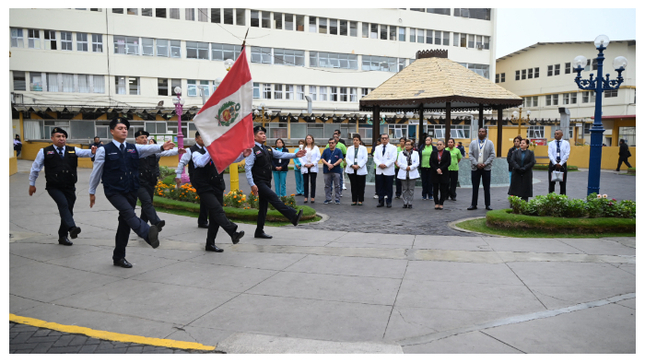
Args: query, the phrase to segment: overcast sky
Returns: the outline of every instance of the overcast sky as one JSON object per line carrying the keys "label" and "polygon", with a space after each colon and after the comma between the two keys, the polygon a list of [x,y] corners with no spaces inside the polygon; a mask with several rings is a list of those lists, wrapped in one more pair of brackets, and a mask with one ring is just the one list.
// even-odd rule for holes
{"label": "overcast sky", "polygon": [[496,58],[499,58],[539,42],[584,41],[593,41],[598,35],[603,34],[608,36],[610,40],[619,40],[636,39],[636,9],[580,8],[576,9],[558,8],[522,8],[518,9],[498,7]]}

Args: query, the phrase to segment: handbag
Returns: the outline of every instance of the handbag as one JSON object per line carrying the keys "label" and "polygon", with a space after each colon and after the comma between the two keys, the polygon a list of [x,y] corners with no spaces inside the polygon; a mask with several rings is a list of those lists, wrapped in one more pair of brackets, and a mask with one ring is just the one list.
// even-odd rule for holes
{"label": "handbag", "polygon": [[563,177],[564,173],[565,172],[553,170],[552,175],[551,182],[563,182]]}

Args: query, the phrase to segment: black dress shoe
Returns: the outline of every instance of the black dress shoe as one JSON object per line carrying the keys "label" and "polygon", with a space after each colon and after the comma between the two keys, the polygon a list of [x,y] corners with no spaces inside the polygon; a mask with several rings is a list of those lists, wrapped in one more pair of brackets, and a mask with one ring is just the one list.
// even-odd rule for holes
{"label": "black dress shoe", "polygon": [[488,210],[492,210],[494,209],[490,208],[490,206],[486,206],[485,209]]}
{"label": "black dress shoe", "polygon": [[58,243],[62,245],[69,246],[73,245],[73,243],[66,237],[62,238],[59,238]]}
{"label": "black dress shoe", "polygon": [[161,232],[163,227],[165,226],[165,220],[160,220],[156,225],[156,226],[158,230],[158,232]]}
{"label": "black dress shoe", "polygon": [[404,204],[402,208],[408,208],[407,204]]}
{"label": "black dress shoe", "polygon": [[254,236],[256,238],[266,239],[270,239],[273,237],[267,234],[263,232],[258,233],[257,231]]}
{"label": "black dress shoe", "polygon": [[239,231],[241,232],[236,232],[231,236],[232,242],[233,244],[237,244],[244,235],[244,231]]}
{"label": "black dress shoe", "polygon": [[208,224],[198,224],[198,228],[203,228],[207,229],[208,228]]}
{"label": "black dress shoe", "polygon": [[408,205],[408,209],[412,209],[414,207],[412,205]]}
{"label": "black dress shoe", "polygon": [[377,207],[382,207],[385,205],[381,202],[379,203],[378,203]]}
{"label": "black dress shoe", "polygon": [[392,204],[386,204],[388,205],[385,207],[390,208],[392,207]]}
{"label": "black dress shoe", "polygon": [[117,266],[125,268],[130,268],[134,267],[124,258],[120,258],[122,259],[117,260],[112,263],[116,266]]}
{"label": "black dress shoe", "polygon": [[158,229],[156,225],[154,225],[149,227],[148,238],[146,242],[156,249],[159,245],[158,233]]}
{"label": "black dress shoe", "polygon": [[214,244],[209,244],[207,243],[204,250],[214,252],[218,252],[220,253],[224,251],[224,250],[218,247],[213,243]]}
{"label": "black dress shoe", "polygon": [[300,220],[304,210],[300,209],[294,220],[292,222],[293,225],[296,226],[298,225],[299,221]]}
{"label": "black dress shoe", "polygon": [[69,231],[70,238],[75,239],[81,231],[80,227],[71,227]]}
{"label": "black dress shoe", "polygon": [[476,206],[472,206],[471,204],[471,206],[466,209],[469,210],[475,210],[478,208]]}

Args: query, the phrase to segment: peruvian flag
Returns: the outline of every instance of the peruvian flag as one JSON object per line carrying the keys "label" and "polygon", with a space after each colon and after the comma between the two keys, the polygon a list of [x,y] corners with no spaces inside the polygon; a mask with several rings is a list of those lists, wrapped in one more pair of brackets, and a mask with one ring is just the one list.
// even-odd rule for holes
{"label": "peruvian flag", "polygon": [[238,58],[219,86],[194,118],[194,122],[218,172],[223,172],[245,149],[254,147],[254,142],[252,112],[252,99],[253,85],[244,47]]}

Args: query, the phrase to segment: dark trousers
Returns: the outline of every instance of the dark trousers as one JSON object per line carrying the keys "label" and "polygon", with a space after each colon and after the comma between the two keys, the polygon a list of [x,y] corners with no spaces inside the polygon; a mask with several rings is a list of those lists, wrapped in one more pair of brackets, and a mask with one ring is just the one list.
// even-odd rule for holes
{"label": "dark trousers", "polygon": [[363,202],[364,200],[365,189],[366,179],[366,175],[357,175],[353,173],[348,174],[351,185],[352,202]]}
{"label": "dark trousers", "polygon": [[160,222],[160,218],[159,218],[153,205],[154,187],[148,184],[141,184],[137,192],[137,196],[141,204],[141,212],[140,217],[145,223],[150,222],[151,225],[155,225]]}
{"label": "dark trousers", "polygon": [[490,207],[490,192],[491,172],[490,170],[479,169],[471,171],[472,187],[472,197],[471,206],[477,206],[479,186],[481,181],[484,189],[485,201],[485,205]]}
{"label": "dark trousers", "polygon": [[269,203],[284,216],[290,221],[294,220],[297,214],[295,209],[292,208],[285,205],[271,188],[271,182],[259,181],[255,183],[258,188],[259,200],[259,209],[257,221],[256,233],[262,233],[264,226]]}
{"label": "dark trousers", "polygon": [[[563,181],[559,182],[560,186],[560,194],[562,195],[566,195],[566,191],[567,173],[566,163],[564,164],[563,164],[560,170],[564,172],[563,175]],[[556,182],[551,182],[552,176],[552,171],[555,170],[555,165],[553,165],[550,161],[548,168],[549,187],[548,192],[552,194],[555,190],[555,186]]]}
{"label": "dark trousers", "polygon": [[435,204],[442,205],[443,205],[443,202],[447,199],[448,193],[448,184],[446,183],[433,183],[433,196]]}
{"label": "dark trousers", "polygon": [[458,174],[459,172],[455,170],[456,171],[449,171],[450,182],[449,186],[448,197],[455,199],[456,199],[456,190],[458,182]]}
{"label": "dark trousers", "polygon": [[628,157],[620,157],[618,161],[617,171],[618,170],[619,170],[622,165],[623,161],[625,163],[628,168],[629,168],[633,167],[631,165],[628,161]]}
{"label": "dark trousers", "polygon": [[58,232],[59,239],[67,237],[69,231],[72,227],[76,227],[73,217],[73,210],[76,199],[75,188],[64,188],[46,187],[47,191],[58,207],[59,213],[61,220]]}
{"label": "dark trousers", "polygon": [[233,235],[236,231],[238,226],[228,219],[223,209],[223,192],[210,190],[199,193],[201,207],[202,205],[208,213],[209,222],[206,243],[210,245],[214,244],[219,228],[222,227],[229,235]]}
{"label": "dark trousers", "polygon": [[[397,178],[395,180],[395,186],[396,188],[395,193],[396,197],[400,197],[402,193],[402,187],[401,180]],[[398,175],[398,169],[395,170],[395,175]]]}
{"label": "dark trousers", "polygon": [[375,176],[375,180],[378,181],[377,186],[377,192],[379,203],[383,203],[386,195],[388,199],[386,204],[391,205],[392,201],[394,175],[385,175],[381,174]]}
{"label": "dark trousers", "polygon": [[198,219],[198,225],[207,225],[208,223],[208,210],[206,206],[202,203],[200,198],[200,209]]}
{"label": "dark trousers", "polygon": [[136,190],[128,193],[106,196],[109,202],[119,211],[118,224],[115,240],[115,248],[113,254],[113,260],[116,261],[126,256],[125,252],[128,242],[130,230],[134,231],[140,237],[147,241],[149,228],[148,224],[136,216],[135,209],[137,197]]}
{"label": "dark trousers", "polygon": [[[310,173],[301,174],[303,175],[304,187],[304,198],[309,198],[307,197],[315,198],[316,184],[317,173],[313,173],[309,172]],[[310,188],[311,185],[311,190]]]}
{"label": "dark trousers", "polygon": [[421,179],[422,185],[422,197],[426,197],[428,198],[433,196],[433,186],[432,179],[431,168],[419,168],[420,172]]}

